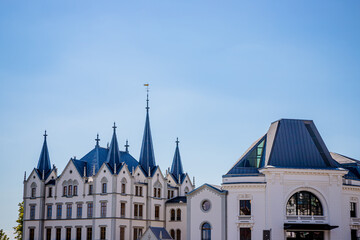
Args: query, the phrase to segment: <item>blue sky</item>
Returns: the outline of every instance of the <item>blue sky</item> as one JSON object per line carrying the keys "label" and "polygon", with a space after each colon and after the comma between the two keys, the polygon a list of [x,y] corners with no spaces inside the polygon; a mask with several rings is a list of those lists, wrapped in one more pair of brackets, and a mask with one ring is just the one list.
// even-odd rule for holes
{"label": "blue sky", "polygon": [[100,134],[102,147],[111,139],[113,121],[118,125],[118,141],[123,144],[128,137],[130,144],[130,153],[138,159],[145,119],[145,90],[142,84],[150,82],[150,116],[156,160],[163,171],[170,166],[174,153],[176,136],[180,141],[180,149],[184,167],[199,185],[205,182],[219,184],[221,178],[252,142],[265,133],[272,122],[281,118],[298,118],[314,120],[329,150],[360,159],[360,114],[359,110],[360,70],[360,1],[344,1],[130,1],[0,1],[0,147],[2,168],[0,181],[3,192],[0,202],[0,227],[11,233],[17,216],[17,203],[22,201],[22,183],[24,171],[30,172],[37,164],[43,139],[43,130],[47,130],[51,162],[61,170],[72,156],[82,157],[94,147],[96,134]]}

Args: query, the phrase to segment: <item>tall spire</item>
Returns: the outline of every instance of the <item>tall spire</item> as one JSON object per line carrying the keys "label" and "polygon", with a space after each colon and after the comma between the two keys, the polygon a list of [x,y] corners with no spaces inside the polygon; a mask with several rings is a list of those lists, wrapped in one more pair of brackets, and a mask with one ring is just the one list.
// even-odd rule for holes
{"label": "tall spire", "polygon": [[141,150],[139,162],[145,172],[149,175],[149,169],[151,170],[150,171],[156,166],[154,153],[152,139],[150,126],[149,115],[149,96],[148,98],[149,87],[148,89],[149,84],[145,84],[143,85],[147,87],[147,93],[146,118],[144,132]]}
{"label": "tall spire", "polygon": [[49,154],[47,144],[47,136],[46,129],[44,135],[44,140],[42,149],[38,163],[37,168],[37,169],[42,177],[43,172],[44,173],[46,174],[51,170],[51,166]]}
{"label": "tall spire", "polygon": [[179,148],[179,141],[177,137],[176,143],[176,147],[174,156],[171,169],[170,172],[178,182],[179,184],[181,180],[180,178],[184,175],[184,174],[181,160]]}
{"label": "tall spire", "polygon": [[115,169],[115,165],[119,166],[121,161],[120,158],[120,154],[117,140],[116,133],[116,126],[114,121],[113,131],[113,135],[109,150],[106,162],[114,169]]}

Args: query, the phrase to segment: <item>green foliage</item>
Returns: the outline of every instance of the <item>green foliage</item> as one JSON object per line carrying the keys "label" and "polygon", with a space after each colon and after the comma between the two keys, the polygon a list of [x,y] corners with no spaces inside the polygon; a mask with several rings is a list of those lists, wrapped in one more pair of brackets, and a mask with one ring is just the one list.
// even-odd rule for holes
{"label": "green foliage", "polygon": [[1,230],[0,228],[0,240],[9,240],[9,238],[5,233],[2,228]]}
{"label": "green foliage", "polygon": [[[15,233],[14,231],[15,237],[15,239],[20,240],[22,240],[23,226],[23,213],[24,203],[22,202],[18,204],[19,208],[18,213],[19,211],[18,219],[16,221],[18,225],[14,227]],[[0,240],[3,240],[1,237]]]}

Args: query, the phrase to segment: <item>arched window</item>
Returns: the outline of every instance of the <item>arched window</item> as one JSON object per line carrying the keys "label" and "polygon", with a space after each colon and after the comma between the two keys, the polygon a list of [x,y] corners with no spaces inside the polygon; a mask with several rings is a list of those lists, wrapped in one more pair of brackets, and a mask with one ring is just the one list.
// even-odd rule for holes
{"label": "arched window", "polygon": [[121,184],[121,193],[124,194],[126,193],[126,185],[127,181],[125,177],[123,179],[122,177]]}
{"label": "arched window", "polygon": [[313,193],[306,191],[301,191],[296,193],[291,196],[287,203],[286,210],[286,214],[289,215],[323,215],[323,209],[320,201]]}
{"label": "arched window", "polygon": [[211,240],[211,227],[209,223],[206,222],[202,225],[201,230],[201,240]]}
{"label": "arched window", "polygon": [[173,229],[171,229],[170,232],[171,237],[174,239],[175,239],[175,230]]}
{"label": "arched window", "polygon": [[179,209],[177,209],[177,215],[176,219],[177,221],[181,221],[181,210]]}
{"label": "arched window", "polygon": [[181,231],[182,230],[178,229],[176,231],[176,240],[181,240]]}
{"label": "arched window", "polygon": [[31,186],[31,198],[35,198],[36,196],[36,187],[37,187],[36,183],[32,183]]}
{"label": "arched window", "polygon": [[187,187],[185,187],[184,191],[186,195],[189,191],[189,188]]}
{"label": "arched window", "polygon": [[173,209],[171,209],[171,214],[170,212],[171,217],[170,221],[175,221],[175,210]]}

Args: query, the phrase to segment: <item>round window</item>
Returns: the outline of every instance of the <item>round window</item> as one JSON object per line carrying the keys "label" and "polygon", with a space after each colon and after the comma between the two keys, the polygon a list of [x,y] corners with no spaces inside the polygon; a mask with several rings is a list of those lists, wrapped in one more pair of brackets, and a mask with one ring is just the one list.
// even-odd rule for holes
{"label": "round window", "polygon": [[204,200],[201,205],[202,209],[202,210],[207,211],[210,209],[211,205],[209,201],[208,200]]}

